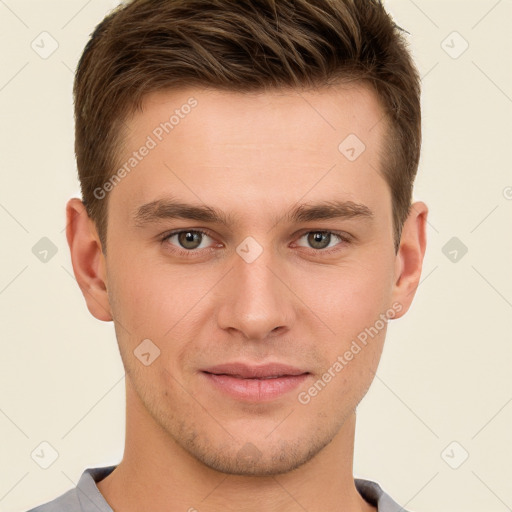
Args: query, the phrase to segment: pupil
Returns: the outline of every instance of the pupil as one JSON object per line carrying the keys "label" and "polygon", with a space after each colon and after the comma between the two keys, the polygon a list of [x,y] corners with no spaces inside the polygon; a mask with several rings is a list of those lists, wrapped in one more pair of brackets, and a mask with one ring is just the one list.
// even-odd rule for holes
{"label": "pupil", "polygon": [[319,248],[325,248],[326,246],[324,243],[322,246],[322,240],[323,238],[325,243],[326,239],[328,241],[329,234],[327,233],[320,232],[317,232],[313,233],[313,238],[312,245],[320,243],[321,247]]}
{"label": "pupil", "polygon": [[195,244],[193,243],[198,241],[196,239],[199,235],[199,233],[191,232],[183,232],[185,233],[181,233],[180,238],[184,239],[185,240],[180,240],[181,244],[186,248],[190,248],[194,249],[196,247],[192,246],[192,247],[187,246],[187,243]]}

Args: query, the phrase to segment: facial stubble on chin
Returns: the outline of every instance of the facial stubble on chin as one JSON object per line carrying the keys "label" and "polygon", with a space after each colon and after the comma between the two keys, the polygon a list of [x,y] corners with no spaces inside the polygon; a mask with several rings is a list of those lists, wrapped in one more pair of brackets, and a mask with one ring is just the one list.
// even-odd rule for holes
{"label": "facial stubble on chin", "polygon": [[[307,463],[323,450],[334,438],[355,409],[351,409],[339,420],[329,426],[328,414],[318,414],[318,424],[311,426],[311,431],[294,440],[286,439],[286,421],[292,419],[293,413],[272,433],[253,443],[248,431],[246,441],[238,441],[197,404],[203,414],[209,416],[205,423],[212,422],[212,428],[220,432],[225,440],[213,442],[206,431],[200,429],[194,420],[187,421],[177,416],[170,409],[166,414],[153,403],[145,403],[146,408],[153,418],[168,436],[174,445],[210,469],[226,474],[244,476],[272,476],[288,473]],[[166,390],[163,395],[169,404],[169,396]],[[280,436],[282,437],[274,441],[272,439]]]}

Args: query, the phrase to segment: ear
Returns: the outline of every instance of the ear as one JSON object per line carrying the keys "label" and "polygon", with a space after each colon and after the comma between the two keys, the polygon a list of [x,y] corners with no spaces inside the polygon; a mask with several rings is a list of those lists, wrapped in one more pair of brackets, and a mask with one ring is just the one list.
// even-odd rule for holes
{"label": "ear", "polygon": [[416,202],[411,205],[410,212],[403,226],[399,248],[396,256],[395,267],[395,280],[393,290],[393,300],[401,304],[403,309],[393,318],[398,318],[404,315],[408,310],[412,302],[420,280],[422,268],[426,247],[426,228],[428,208],[424,202]]}
{"label": "ear", "polygon": [[112,315],[107,292],[106,264],[98,234],[94,223],[88,215],[84,205],[80,199],[71,198],[66,205],[66,216],[67,220],[66,235],[70,251],[74,275],[86,301],[87,306],[91,314],[98,319],[104,321],[112,321]]}

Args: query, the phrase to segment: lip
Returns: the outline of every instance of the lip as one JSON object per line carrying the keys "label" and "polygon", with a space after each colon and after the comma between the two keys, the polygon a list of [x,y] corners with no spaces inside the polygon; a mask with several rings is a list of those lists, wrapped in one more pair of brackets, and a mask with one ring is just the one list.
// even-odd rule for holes
{"label": "lip", "polygon": [[216,389],[238,400],[261,402],[273,400],[296,388],[308,378],[310,373],[295,367],[279,363],[270,363],[263,365],[250,365],[239,362],[235,362],[210,367],[200,370],[209,383]]}
{"label": "lip", "polygon": [[276,376],[297,376],[308,372],[289,365],[278,363],[269,363],[262,365],[251,365],[240,362],[231,362],[202,369],[202,371],[214,374],[224,374],[244,378],[262,378]]}

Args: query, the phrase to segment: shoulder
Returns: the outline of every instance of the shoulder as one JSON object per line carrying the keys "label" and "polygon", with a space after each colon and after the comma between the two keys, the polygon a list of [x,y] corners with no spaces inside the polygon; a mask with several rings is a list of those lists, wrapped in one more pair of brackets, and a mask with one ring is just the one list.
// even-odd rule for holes
{"label": "shoulder", "polygon": [[116,466],[106,466],[108,467],[91,468],[87,468],[82,474],[76,487],[67,491],[53,500],[31,509],[27,512],[113,512],[101,494],[96,483],[104,478],[114,470]]}
{"label": "shoulder", "polygon": [[358,478],[354,478],[355,484],[358,491],[365,500],[377,508],[377,512],[408,512],[397,503],[383,490],[379,484],[373,481]]}
{"label": "shoulder", "polygon": [[53,500],[44,504],[38,506],[28,511],[29,512],[81,512],[80,503],[77,494],[77,489],[75,488],[70,490]]}

